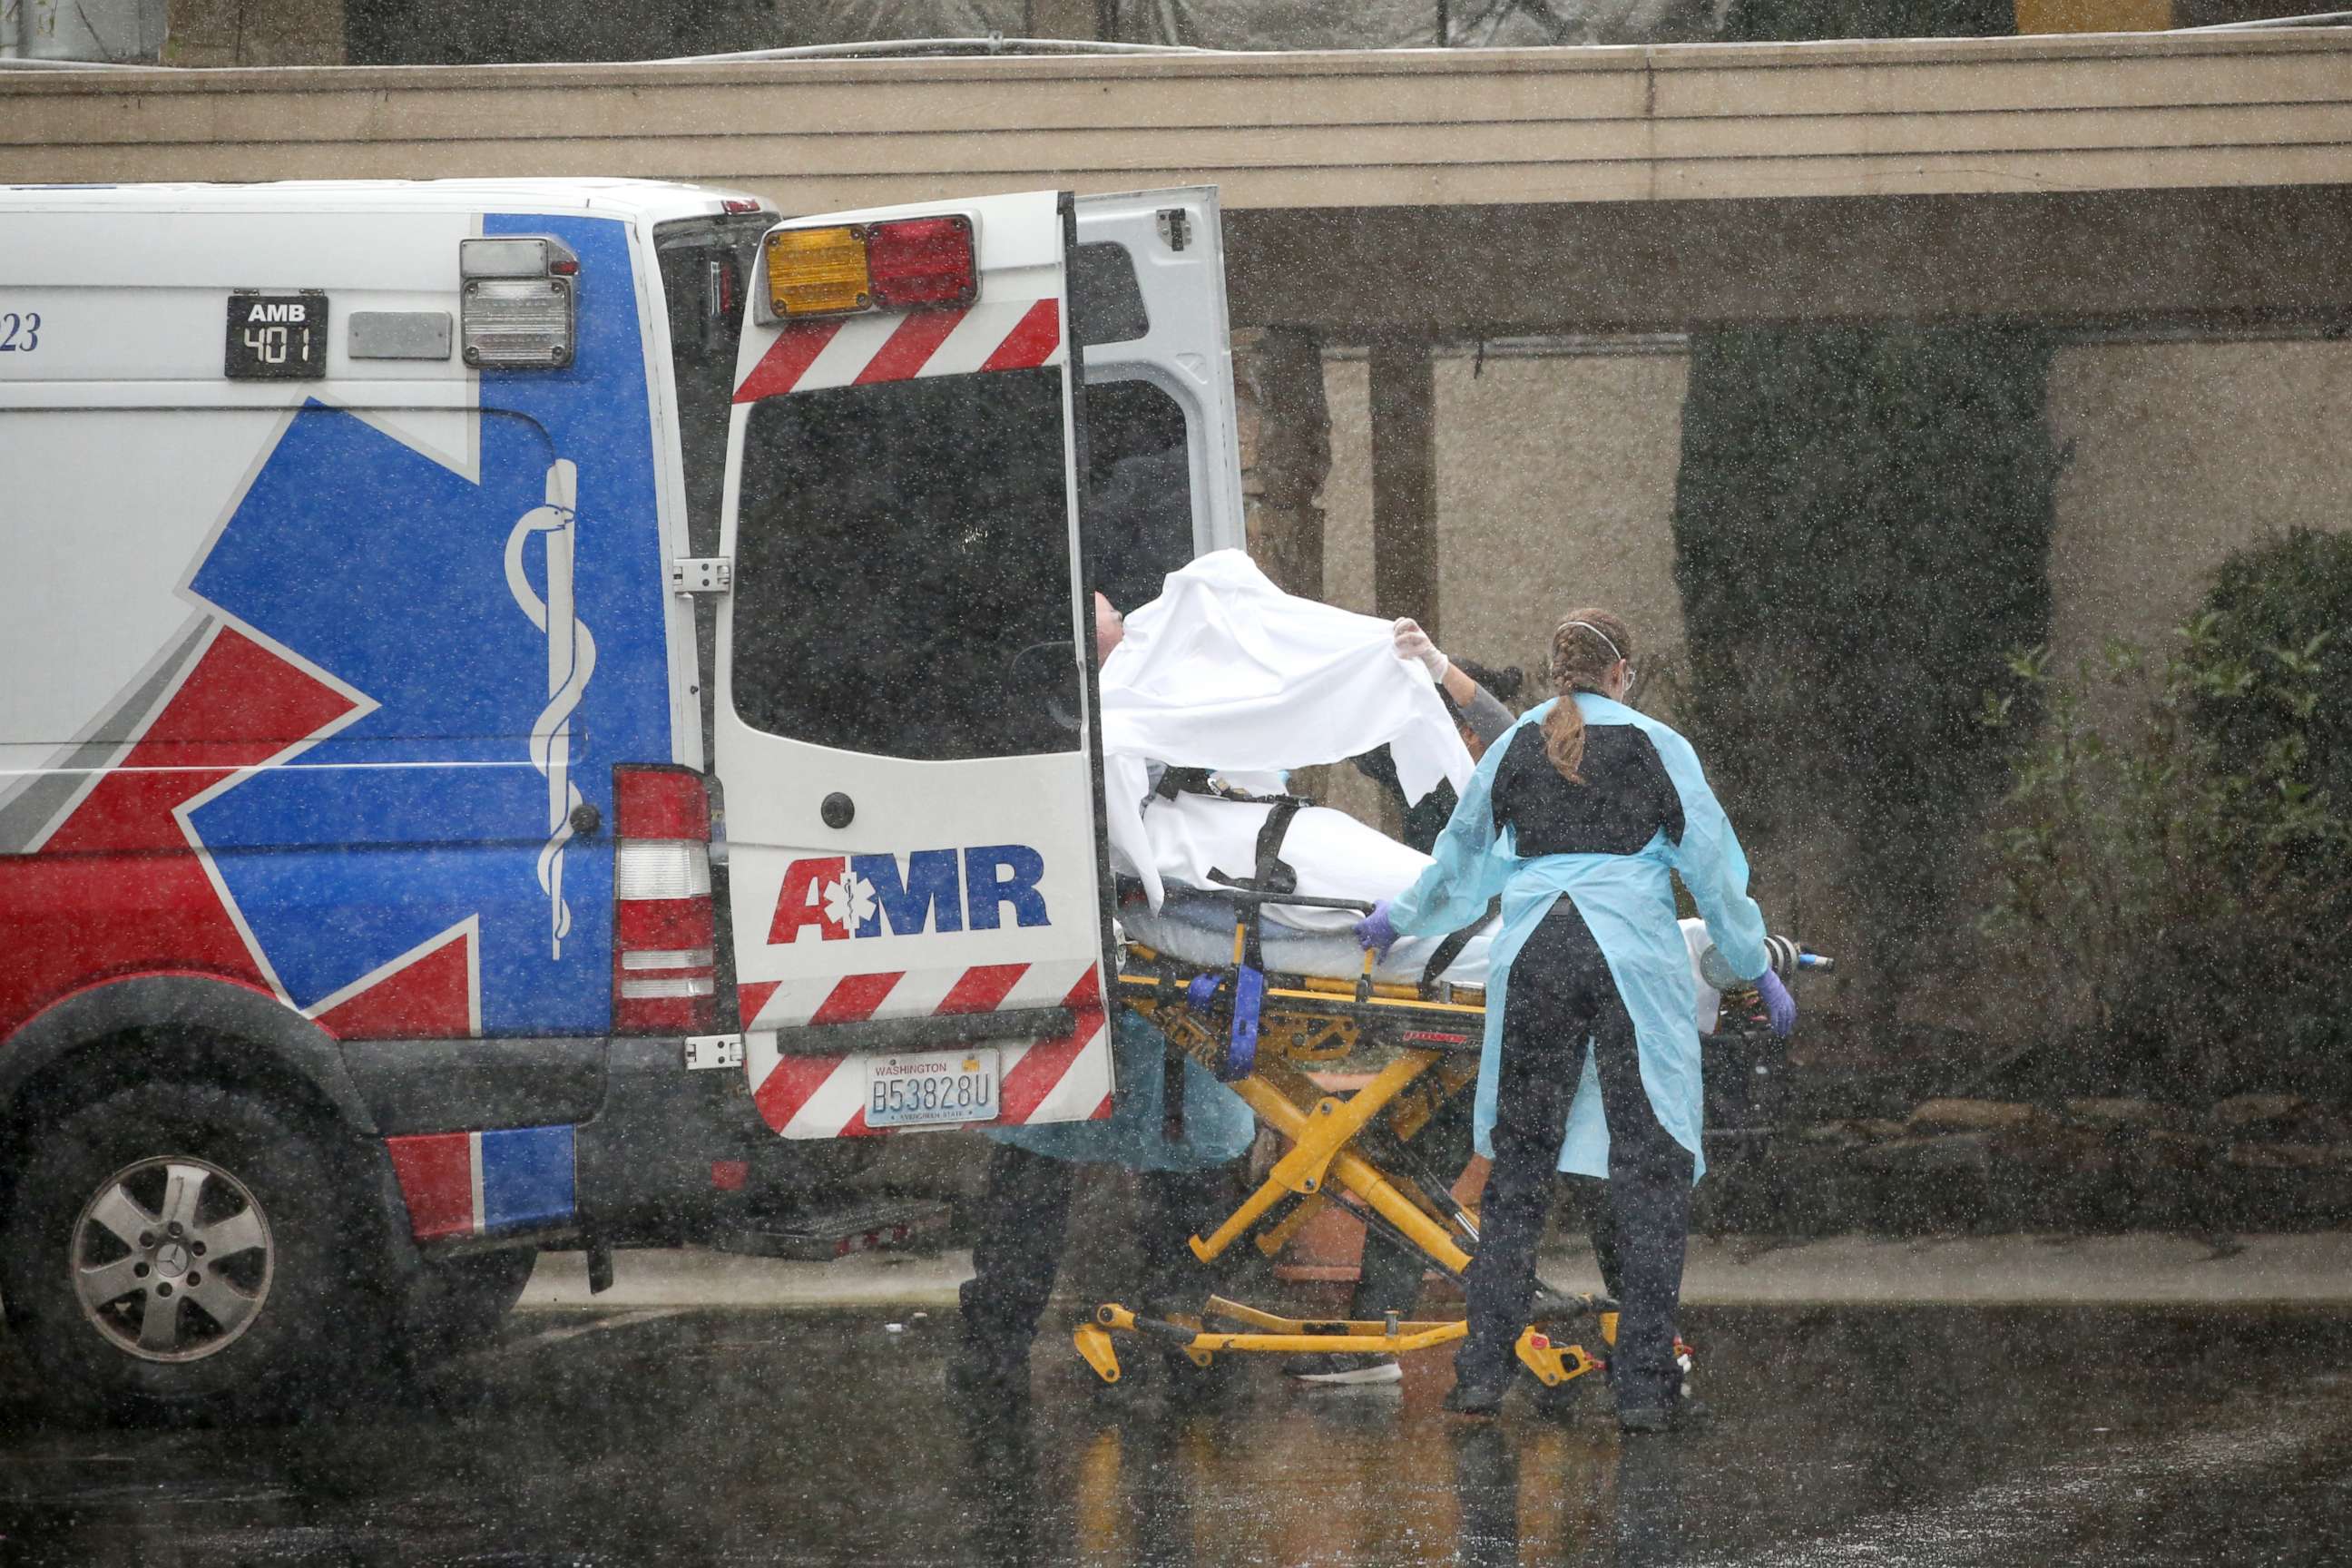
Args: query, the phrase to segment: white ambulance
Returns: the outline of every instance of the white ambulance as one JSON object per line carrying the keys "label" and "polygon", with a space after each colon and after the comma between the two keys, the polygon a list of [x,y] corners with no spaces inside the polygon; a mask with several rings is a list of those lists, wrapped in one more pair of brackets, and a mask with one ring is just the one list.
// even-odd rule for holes
{"label": "white ambulance", "polygon": [[1218,213],[1213,191],[1005,195],[785,220],[752,198],[664,184],[569,180],[0,189],[0,1286],[18,1343],[68,1397],[176,1406],[263,1406],[402,1332],[416,1342],[496,1320],[543,1247],[585,1248],[600,1280],[617,1245],[741,1239],[814,1140],[1101,1116],[1114,1093],[1104,1005],[1109,902],[1093,722],[1092,590],[1130,605],[1194,553],[1243,542]]}

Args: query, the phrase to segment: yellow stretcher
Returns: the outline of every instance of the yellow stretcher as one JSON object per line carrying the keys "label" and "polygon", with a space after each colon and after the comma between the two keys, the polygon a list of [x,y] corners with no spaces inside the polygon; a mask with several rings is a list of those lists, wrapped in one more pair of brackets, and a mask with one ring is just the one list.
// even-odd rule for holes
{"label": "yellow stretcher", "polygon": [[[1241,888],[1232,966],[1206,969],[1129,942],[1118,984],[1118,1002],[1150,1021],[1179,1050],[1218,1074],[1287,1145],[1262,1182],[1210,1235],[1190,1240],[1200,1260],[1211,1263],[1253,1232],[1259,1251],[1271,1258],[1324,1206],[1337,1198],[1360,1213],[1370,1227],[1423,1253],[1433,1267],[1459,1281],[1477,1240],[1476,1219],[1451,1196],[1452,1172],[1433,1172],[1414,1156],[1412,1142],[1448,1098],[1474,1082],[1485,1019],[1484,990],[1434,983],[1414,985],[1374,982],[1370,952],[1356,980],[1265,973],[1255,967],[1259,906],[1268,903],[1367,910],[1369,905]],[[1115,1335],[1149,1335],[1206,1368],[1219,1353],[1402,1353],[1454,1342],[1466,1333],[1465,1320],[1306,1320],[1282,1317],[1213,1295],[1199,1318],[1150,1319],[1115,1302],[1101,1304],[1074,1333],[1078,1352],[1107,1384],[1120,1380]],[[1559,1386],[1605,1364],[1568,1333],[1614,1344],[1617,1304],[1601,1296],[1559,1294],[1544,1288],[1517,1346],[1518,1358],[1543,1384]],[[1339,1060],[1363,1047],[1385,1047],[1393,1054],[1370,1083],[1345,1099],[1324,1091],[1307,1076],[1307,1066]]]}

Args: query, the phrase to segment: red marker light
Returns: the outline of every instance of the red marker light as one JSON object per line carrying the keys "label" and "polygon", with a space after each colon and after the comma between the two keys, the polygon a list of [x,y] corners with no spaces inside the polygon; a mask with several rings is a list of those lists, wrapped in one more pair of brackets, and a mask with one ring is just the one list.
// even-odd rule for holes
{"label": "red marker light", "polygon": [[580,270],[580,266],[576,258],[554,258],[548,263],[548,270],[550,274],[557,276],[576,276]]}
{"label": "red marker light", "polygon": [[977,299],[976,256],[971,221],[961,214],[876,223],[866,233],[867,271],[877,305],[885,309],[968,306]]}
{"label": "red marker light", "polygon": [[729,215],[747,215],[763,211],[761,204],[756,200],[745,198],[726,198],[722,200],[722,212]]}

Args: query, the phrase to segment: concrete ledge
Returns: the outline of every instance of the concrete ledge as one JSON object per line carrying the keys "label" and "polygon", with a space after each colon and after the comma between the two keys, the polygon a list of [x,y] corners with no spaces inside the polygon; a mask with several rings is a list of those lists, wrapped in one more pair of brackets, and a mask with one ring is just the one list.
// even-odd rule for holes
{"label": "concrete ledge", "polygon": [[896,200],[961,187],[1108,190],[1213,180],[1229,209],[1767,199],[2352,183],[2352,30],[1578,48],[495,67],[336,68],[0,74],[0,180],[68,181],[628,174],[747,186],[797,212]]}

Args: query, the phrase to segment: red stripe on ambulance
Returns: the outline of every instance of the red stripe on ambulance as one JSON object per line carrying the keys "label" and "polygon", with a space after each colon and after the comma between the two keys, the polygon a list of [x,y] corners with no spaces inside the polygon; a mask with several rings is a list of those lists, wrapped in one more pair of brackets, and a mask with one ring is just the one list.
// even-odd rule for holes
{"label": "red stripe on ambulance", "polygon": [[409,1213],[414,1237],[420,1241],[475,1233],[472,1155],[468,1134],[459,1133],[393,1136],[384,1144]]}
{"label": "red stripe on ambulance", "polygon": [[788,393],[797,385],[810,366],[839,331],[842,322],[835,321],[786,327],[735,393],[734,402],[743,403]]}
{"label": "red stripe on ambulance", "polygon": [[1066,1036],[1036,1043],[1004,1072],[1000,1087],[1001,1120],[1009,1123],[1026,1122],[1060,1082],[1081,1051],[1103,1033],[1105,1024],[1097,971],[1091,967],[1061,1004],[1073,1013],[1073,1026]]}
{"label": "red stripe on ambulance", "polygon": [[853,384],[868,384],[915,378],[964,317],[963,310],[931,310],[908,315],[854,379]]}
{"label": "red stripe on ambulance", "polygon": [[835,985],[808,1021],[814,1026],[864,1021],[872,1017],[892,989],[903,977],[902,972],[845,976]]}
{"label": "red stripe on ambulance", "polygon": [[934,1011],[941,1015],[960,1015],[994,1011],[1003,1005],[1005,998],[1030,965],[1019,964],[977,966],[966,971]]}
{"label": "red stripe on ambulance", "polygon": [[1048,299],[1036,301],[981,367],[983,372],[1038,367],[1051,360],[1060,342],[1059,300]]}
{"label": "red stripe on ambulance", "polygon": [[754,1101],[762,1117],[771,1127],[781,1131],[843,1064],[838,1057],[782,1057],[754,1092]]}

